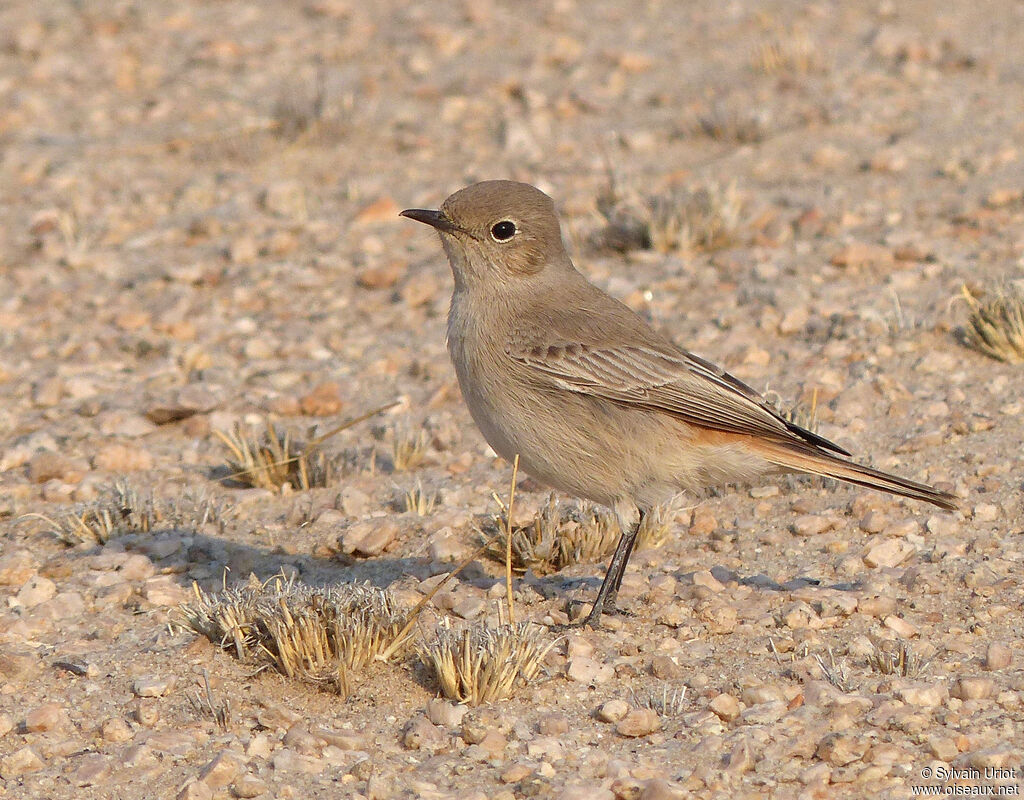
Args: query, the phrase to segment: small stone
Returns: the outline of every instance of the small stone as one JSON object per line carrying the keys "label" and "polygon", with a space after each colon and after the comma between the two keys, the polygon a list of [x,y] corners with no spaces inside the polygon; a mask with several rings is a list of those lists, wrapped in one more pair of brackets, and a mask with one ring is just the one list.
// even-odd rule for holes
{"label": "small stone", "polygon": [[343,405],[340,385],[336,382],[325,382],[318,385],[307,394],[300,398],[300,407],[303,414],[310,416],[330,416],[339,413]]}
{"label": "small stone", "polygon": [[668,680],[680,677],[682,670],[678,664],[669,656],[662,654],[658,654],[653,657],[651,661],[651,674],[656,677],[663,680]]}
{"label": "small stone", "polygon": [[877,511],[871,511],[862,517],[859,523],[860,529],[867,533],[876,534],[882,531],[887,523],[887,518],[881,513]]}
{"label": "small stone", "polygon": [[818,515],[805,514],[799,516],[791,523],[790,528],[795,535],[802,536],[810,536],[817,535],[835,527],[835,520],[829,517]]}
{"label": "small stone", "polygon": [[962,677],[957,680],[951,693],[952,696],[963,700],[977,700],[990,698],[994,694],[995,688],[995,683],[992,678],[986,677]]}
{"label": "small stone", "polygon": [[908,622],[904,619],[895,615],[889,615],[883,620],[883,624],[903,639],[909,639],[918,635],[919,632],[917,627]]}
{"label": "small stone", "polygon": [[690,529],[690,533],[695,536],[706,536],[715,531],[718,526],[717,520],[708,507],[702,505],[694,509]]}
{"label": "small stone", "polygon": [[616,732],[623,737],[637,738],[647,736],[661,729],[661,719],[657,712],[649,708],[633,708],[626,715],[616,726]]}
{"label": "small stone", "polygon": [[7,735],[14,727],[14,719],[9,713],[0,713],[0,739]]}
{"label": "small stone", "polygon": [[716,593],[725,589],[724,585],[714,577],[710,570],[699,570],[693,573],[693,582],[695,586],[700,586]]}
{"label": "small stone", "polygon": [[355,224],[364,224],[384,222],[393,223],[401,210],[394,199],[389,196],[382,196],[360,209],[354,216],[352,220]]}
{"label": "small stone", "polygon": [[526,778],[533,773],[533,768],[523,763],[513,763],[500,775],[500,779],[503,783],[508,784],[518,783]]}
{"label": "small stone", "polygon": [[709,704],[709,708],[713,712],[721,719],[728,722],[734,720],[739,717],[740,713],[739,701],[733,696],[727,693],[722,693],[715,697]]}
{"label": "small stone", "polygon": [[385,264],[368,267],[358,273],[357,282],[361,288],[374,290],[391,288],[395,285],[405,270],[405,263],[393,261]]}
{"label": "small stone", "polygon": [[873,597],[865,598],[858,601],[857,608],[858,612],[867,616],[878,618],[882,618],[895,612],[897,605],[895,598],[888,596],[877,595]]}
{"label": "small stone", "polygon": [[417,715],[406,727],[402,736],[402,745],[408,750],[421,749],[431,749],[441,746],[446,739],[444,731],[432,723],[423,715]]}
{"label": "small stone", "polygon": [[34,383],[32,387],[31,394],[32,401],[37,407],[46,408],[52,407],[59,404],[64,394],[65,389],[63,380],[59,376]]}
{"label": "small stone", "polygon": [[261,204],[266,211],[272,214],[297,220],[305,220],[308,214],[305,185],[299,180],[281,180],[268,185],[262,193]]}
{"label": "small stone", "polygon": [[271,757],[271,764],[276,772],[296,772],[310,774],[319,774],[327,767],[327,763],[321,758],[300,754],[288,748],[281,748]]}
{"label": "small stone", "polygon": [[142,596],[150,603],[157,606],[176,606],[187,601],[190,597],[189,593],[169,576],[157,576],[146,581],[142,588]]}
{"label": "small stone", "polygon": [[1000,516],[999,507],[994,504],[988,503],[981,503],[974,506],[972,511],[972,515],[975,520],[981,522],[992,522],[997,520]]}
{"label": "small stone", "polygon": [[948,688],[941,684],[930,685],[920,683],[905,685],[895,690],[896,697],[909,705],[919,707],[936,707],[942,705],[949,696]]}
{"label": "small stone", "polygon": [[226,786],[235,780],[242,768],[242,763],[238,754],[226,750],[219,753],[203,767],[199,774],[199,779],[213,790]]}
{"label": "small stone", "polygon": [[131,727],[126,721],[119,717],[113,717],[104,721],[100,729],[101,736],[106,741],[117,743],[125,742],[130,740],[134,737],[134,733]]}
{"label": "small stone", "polygon": [[960,754],[954,737],[942,736],[937,735],[928,738],[927,743],[930,753],[936,758],[942,761],[950,762]]}
{"label": "small stone", "polygon": [[75,771],[73,780],[76,786],[82,787],[94,785],[104,781],[109,775],[111,770],[109,757],[99,753],[89,753],[82,757]]}
{"label": "small stone", "polygon": [[267,792],[269,787],[266,782],[257,776],[249,774],[245,774],[236,780],[230,787],[233,795],[238,798],[248,799],[257,797]]}
{"label": "small stone", "polygon": [[619,699],[612,699],[604,703],[599,709],[597,715],[600,720],[609,723],[615,723],[620,721],[628,714],[630,707],[626,701]]}
{"label": "small stone", "polygon": [[866,737],[837,733],[831,733],[824,737],[819,743],[816,749],[816,756],[826,762],[834,766],[845,766],[861,759],[868,750],[870,743]]}
{"label": "small stone", "polygon": [[[682,800],[686,796],[683,791],[672,787],[666,780],[654,778],[645,782],[638,796],[638,800]],[[616,794],[616,800],[624,800],[626,799]],[[751,760],[751,767],[753,763]]]}
{"label": "small stone", "polygon": [[894,257],[890,249],[877,245],[858,242],[853,242],[840,250],[830,259],[833,265],[856,270],[861,268],[890,265],[894,262]]}
{"label": "small stone", "polygon": [[213,796],[213,792],[211,788],[201,781],[194,780],[186,783],[176,796],[176,800],[212,800]]}
{"label": "small stone", "polygon": [[111,444],[101,449],[93,458],[92,462],[95,469],[119,474],[128,472],[150,470],[153,466],[153,459],[151,454],[143,448],[131,445],[119,444]]}
{"label": "small stone", "polygon": [[1007,668],[1011,664],[1012,658],[1012,651],[1005,644],[998,642],[992,642],[987,647],[985,659],[985,669],[990,670],[999,670]]}
{"label": "small stone", "polygon": [[41,452],[32,457],[28,463],[28,476],[30,481],[37,484],[42,484],[54,479],[74,483],[81,480],[84,470],[75,467],[71,460],[60,454],[52,452]]}
{"label": "small stone", "polygon": [[346,530],[339,539],[339,546],[343,553],[370,557],[380,555],[392,543],[399,533],[399,526],[393,521],[383,518],[376,518],[355,523]]}
{"label": "small stone", "polygon": [[906,540],[891,538],[871,547],[864,556],[864,561],[867,566],[873,568],[892,568],[902,563],[916,552],[916,548]]}
{"label": "small stone", "polygon": [[32,709],[25,717],[25,729],[30,732],[38,732],[55,731],[65,727],[68,721],[65,709],[59,703],[48,703]]}
{"label": "small stone", "polygon": [[56,584],[48,578],[38,575],[34,575],[21,588],[16,596],[17,603],[25,608],[33,608],[50,599],[56,594]]}
{"label": "small stone", "polygon": [[153,699],[142,699],[140,698],[135,707],[135,719],[142,725],[148,727],[152,727],[157,724],[160,718],[159,707]]}
{"label": "small stone", "polygon": [[803,331],[807,324],[810,317],[810,313],[806,306],[799,305],[792,308],[783,316],[778,325],[778,329],[781,334],[790,335]]}
{"label": "small stone", "polygon": [[284,746],[302,755],[320,756],[323,750],[324,744],[323,740],[311,733],[304,722],[300,722],[293,725],[289,728],[282,740]]}
{"label": "small stone", "polygon": [[19,549],[0,556],[0,586],[21,586],[31,579],[36,573],[38,568],[38,560],[29,550]]}
{"label": "small stone", "polygon": [[742,712],[740,718],[743,723],[749,725],[767,725],[777,723],[789,711],[787,702],[782,700],[774,700],[751,706]]}
{"label": "small stone", "polygon": [[504,752],[508,743],[506,738],[499,730],[491,728],[477,744],[490,758],[500,758]]}
{"label": "small stone", "polygon": [[456,728],[460,726],[468,710],[468,706],[437,698],[433,698],[427,702],[426,710],[427,716],[432,724],[448,728]]}
{"label": "small stone", "polygon": [[570,725],[568,717],[562,714],[556,713],[548,713],[541,717],[538,723],[538,730],[542,735],[549,736],[559,736],[569,732]]}
{"label": "small stone", "polygon": [[25,746],[0,760],[0,776],[7,781],[22,775],[38,771],[44,767],[44,763],[30,746]]}
{"label": "small stone", "polygon": [[611,665],[599,663],[593,659],[583,656],[570,659],[567,669],[567,677],[571,680],[582,683],[595,685],[604,683],[613,679],[615,675],[614,669]]}

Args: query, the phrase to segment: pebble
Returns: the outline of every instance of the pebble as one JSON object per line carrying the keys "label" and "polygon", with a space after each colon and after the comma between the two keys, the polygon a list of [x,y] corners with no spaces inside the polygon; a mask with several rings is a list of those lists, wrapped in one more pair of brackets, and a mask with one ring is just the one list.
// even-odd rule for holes
{"label": "pebble", "polygon": [[31,609],[54,597],[56,593],[56,584],[48,578],[39,575],[35,575],[22,585],[15,597],[18,604],[25,608]]}
{"label": "pebble", "polygon": [[875,545],[868,549],[864,556],[864,561],[867,566],[873,568],[892,568],[902,563],[917,551],[912,544],[901,539],[892,538]]}
{"label": "pebble", "polygon": [[240,754],[225,750],[219,753],[200,770],[199,779],[212,789],[222,788],[232,783],[243,768],[242,758]]}
{"label": "pebble", "polygon": [[426,749],[433,749],[440,746],[447,740],[443,729],[431,723],[426,716],[418,715],[408,723],[402,735],[402,746],[409,750]]}
{"label": "pebble", "polygon": [[433,698],[427,702],[426,713],[430,722],[436,725],[448,728],[456,728],[460,726],[468,710],[468,706],[437,698]]}
{"label": "pebble", "polygon": [[883,620],[883,624],[903,639],[909,639],[919,634],[918,628],[904,619],[895,615],[889,615]]}
{"label": "pebble", "polygon": [[734,720],[740,716],[740,708],[739,701],[733,695],[726,693],[722,693],[713,698],[708,707],[721,719],[728,722]]}
{"label": "pebble", "polygon": [[647,736],[661,729],[662,722],[658,713],[651,708],[633,708],[616,724],[616,732],[623,737],[637,738]]}
{"label": "pebble", "polygon": [[353,523],[339,538],[339,547],[344,553],[370,557],[381,555],[399,534],[399,526],[393,521],[382,518]]}
{"label": "pebble", "polygon": [[130,725],[123,719],[119,717],[114,717],[105,720],[101,726],[100,732],[103,739],[110,742],[119,743],[126,742],[130,740],[134,737],[134,733]]}
{"label": "pebble", "polygon": [[34,576],[38,569],[38,559],[28,550],[20,549],[0,555],[0,586],[22,586]]}
{"label": "pebble", "polygon": [[65,710],[59,703],[47,703],[33,709],[26,714],[24,725],[26,730],[30,732],[47,732],[60,730],[68,724],[68,718]]}
{"label": "pebble", "polygon": [[818,515],[804,514],[795,518],[790,525],[790,529],[795,535],[802,536],[811,536],[820,534],[837,526],[837,521],[830,517]]}
{"label": "pebble", "polygon": [[0,776],[5,780],[11,780],[20,776],[40,770],[45,766],[43,762],[30,746],[25,746],[0,759]]}
{"label": "pebble", "polygon": [[13,729],[15,724],[13,716],[10,714],[5,712],[0,714],[0,739],[7,735]]}
{"label": "pebble", "polygon": [[599,709],[597,715],[600,720],[609,723],[615,723],[620,721],[630,712],[630,706],[626,701],[619,699],[612,699],[604,703]]}
{"label": "pebble", "polygon": [[995,691],[995,681],[988,677],[961,677],[955,683],[950,695],[963,700],[973,700],[986,699],[992,697]]}
{"label": "pebble", "polygon": [[606,683],[615,677],[615,671],[612,665],[602,664],[586,656],[580,656],[571,659],[568,663],[566,675],[569,679],[577,682],[594,685]]}
{"label": "pebble", "polygon": [[331,416],[339,413],[343,406],[340,383],[334,382],[324,382],[319,384],[308,393],[299,399],[300,408],[303,414],[310,416]]}
{"label": "pebble", "polygon": [[937,684],[912,683],[895,689],[895,696],[910,706],[925,707],[936,707],[941,705],[949,698],[949,692],[945,685]]}
{"label": "pebble", "polygon": [[146,450],[138,446],[122,444],[111,444],[99,450],[92,460],[94,468],[117,474],[153,469],[153,456]]}
{"label": "pebble", "polygon": [[557,736],[567,734],[570,728],[570,723],[568,717],[560,713],[547,713],[541,717],[538,723],[538,730],[542,735],[551,736]]}
{"label": "pebble", "polygon": [[106,780],[111,772],[111,761],[108,756],[100,753],[89,753],[82,757],[75,770],[73,780],[76,786],[82,787],[95,785]]}
{"label": "pebble", "polygon": [[987,646],[984,665],[986,670],[1000,670],[1009,667],[1012,661],[1012,653],[1011,649],[1001,642],[992,642]]}
{"label": "pebble", "polygon": [[156,606],[176,606],[192,598],[190,593],[169,576],[158,576],[148,580],[143,584],[141,592],[144,599]]}
{"label": "pebble", "polygon": [[137,702],[135,708],[135,719],[142,725],[146,727],[153,727],[160,721],[160,710],[156,702],[148,698],[140,698]]}
{"label": "pebble", "polygon": [[236,780],[230,787],[232,793],[235,797],[247,799],[257,797],[268,792],[268,785],[264,780],[254,775],[246,774]]}
{"label": "pebble", "polygon": [[296,772],[312,774],[320,774],[328,765],[323,759],[297,753],[289,748],[281,748],[274,753],[270,760],[273,768],[276,772]]}
{"label": "pebble", "polygon": [[721,582],[714,577],[710,570],[699,570],[694,572],[692,577],[694,585],[702,587],[716,593],[723,591],[726,587]]}
{"label": "pebble", "polygon": [[815,753],[817,757],[834,766],[845,766],[862,758],[870,746],[870,742],[866,737],[839,733],[832,733],[827,735],[818,743]]}
{"label": "pebble", "polygon": [[999,518],[1000,514],[999,507],[994,504],[988,503],[982,503],[974,506],[972,510],[972,515],[975,520],[981,522],[994,522]]}
{"label": "pebble", "polygon": [[213,792],[210,787],[200,781],[192,780],[185,784],[176,796],[176,800],[212,800],[213,796]]}

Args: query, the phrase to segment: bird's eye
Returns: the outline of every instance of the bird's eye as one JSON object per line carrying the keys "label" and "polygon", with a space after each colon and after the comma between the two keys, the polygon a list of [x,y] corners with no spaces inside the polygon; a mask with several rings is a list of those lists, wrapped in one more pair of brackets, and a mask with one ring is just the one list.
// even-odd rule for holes
{"label": "bird's eye", "polygon": [[493,239],[498,242],[506,242],[512,238],[517,232],[516,224],[509,220],[502,220],[493,225],[490,232]]}

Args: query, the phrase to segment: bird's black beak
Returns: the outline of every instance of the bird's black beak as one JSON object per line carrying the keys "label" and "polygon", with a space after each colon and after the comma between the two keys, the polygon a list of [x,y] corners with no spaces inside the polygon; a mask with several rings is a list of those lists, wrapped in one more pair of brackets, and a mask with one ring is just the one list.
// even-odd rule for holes
{"label": "bird's black beak", "polygon": [[400,212],[400,215],[431,226],[440,231],[450,233],[462,230],[452,223],[441,211],[424,209],[407,209]]}

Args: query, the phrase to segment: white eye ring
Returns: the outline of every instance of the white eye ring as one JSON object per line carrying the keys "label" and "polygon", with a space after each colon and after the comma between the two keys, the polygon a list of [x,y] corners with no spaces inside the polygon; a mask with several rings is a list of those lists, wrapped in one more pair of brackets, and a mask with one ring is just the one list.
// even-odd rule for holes
{"label": "white eye ring", "polygon": [[498,222],[493,225],[490,230],[491,239],[499,243],[505,243],[512,239],[518,231],[518,228],[514,222],[506,219]]}

